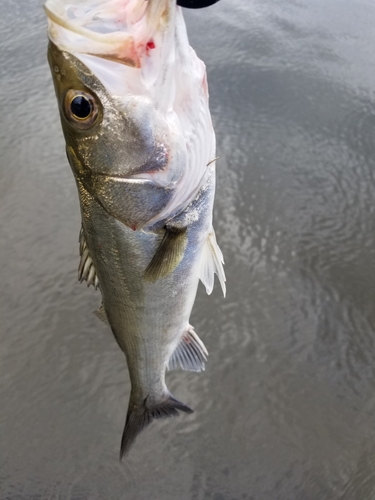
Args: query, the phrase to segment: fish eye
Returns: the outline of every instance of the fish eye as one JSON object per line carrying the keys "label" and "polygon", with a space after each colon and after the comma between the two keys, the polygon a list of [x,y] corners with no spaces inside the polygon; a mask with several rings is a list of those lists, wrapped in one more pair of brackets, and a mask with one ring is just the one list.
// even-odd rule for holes
{"label": "fish eye", "polygon": [[72,100],[70,104],[71,111],[74,117],[78,119],[85,119],[89,117],[92,111],[92,106],[90,100],[88,100],[85,96],[81,95],[76,95]]}
{"label": "fish eye", "polygon": [[68,120],[76,127],[82,129],[90,129],[94,124],[98,116],[98,107],[96,99],[94,96],[84,91],[79,91],[70,89],[66,94],[65,99],[65,113]]}

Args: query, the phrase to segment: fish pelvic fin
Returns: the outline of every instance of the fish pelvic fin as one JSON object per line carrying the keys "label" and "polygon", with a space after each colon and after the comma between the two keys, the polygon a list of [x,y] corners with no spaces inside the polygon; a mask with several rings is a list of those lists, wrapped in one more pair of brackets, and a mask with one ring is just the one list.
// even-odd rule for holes
{"label": "fish pelvic fin", "polygon": [[180,229],[166,228],[164,236],[151,261],[146,268],[144,275],[144,279],[150,282],[154,282],[169,275],[176,268],[183,258],[187,243],[187,228]]}
{"label": "fish pelvic fin", "polygon": [[96,290],[99,286],[99,282],[94,264],[89,252],[86,242],[84,234],[83,228],[81,227],[79,238],[80,254],[80,263],[78,269],[78,279],[81,284],[84,280],[87,282],[87,286],[93,285]]}
{"label": "fish pelvic fin", "polygon": [[226,295],[226,279],[224,269],[223,267],[224,263],[223,255],[217,243],[214,229],[212,228],[204,244],[201,261],[200,279],[205,287],[207,294],[211,294],[214,284],[214,274],[217,274],[224,296]]}
{"label": "fish pelvic fin", "polygon": [[179,368],[185,370],[199,372],[205,370],[205,363],[207,360],[208,353],[205,346],[190,324],[188,328],[184,333],[179,343],[170,358],[166,369],[171,370]]}
{"label": "fish pelvic fin", "polygon": [[194,412],[191,408],[177,400],[172,395],[168,394],[165,399],[157,403],[151,405],[146,398],[141,405],[135,405],[132,401],[132,395],[130,398],[129,406],[121,442],[120,457],[120,461],[128,453],[136,438],[153,420],[166,418],[174,416],[178,416],[180,411],[190,414]]}

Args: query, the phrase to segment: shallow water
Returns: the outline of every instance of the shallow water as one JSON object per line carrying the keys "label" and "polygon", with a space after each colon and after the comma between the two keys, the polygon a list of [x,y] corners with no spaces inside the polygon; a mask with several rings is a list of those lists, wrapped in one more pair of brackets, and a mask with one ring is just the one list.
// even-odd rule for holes
{"label": "shallow water", "polygon": [[375,126],[375,6],[372,1],[303,0],[223,0],[209,10],[186,13],[191,42],[208,67],[212,113],[218,140],[218,181],[215,211],[215,230],[226,260],[228,295],[223,301],[218,284],[211,298],[200,288],[191,320],[211,353],[205,373],[172,372],[167,377],[172,394],[196,409],[195,414],[155,423],[139,437],[129,457],[119,464],[118,453],[130,386],[125,362],[110,332],[92,313],[100,301],[98,293],[77,283],[79,212],[75,184],[64,154],[64,145],[46,57],[46,21],[40,2],[2,0],[0,10],[0,143],[1,157],[0,180],[0,335],[0,498],[12,500],[36,499],[291,500],[374,499],[375,495],[375,222],[374,210]]}

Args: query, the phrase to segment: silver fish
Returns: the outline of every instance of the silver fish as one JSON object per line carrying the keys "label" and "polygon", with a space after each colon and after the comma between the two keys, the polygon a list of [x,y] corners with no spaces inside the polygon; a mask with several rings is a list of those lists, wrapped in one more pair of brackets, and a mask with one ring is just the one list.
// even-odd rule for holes
{"label": "silver fish", "polygon": [[110,325],[118,345],[125,354],[132,386],[120,454],[121,458],[128,451],[139,432],[153,420],[193,411],[171,395],[165,383],[165,370],[179,367],[186,370],[199,371],[204,369],[208,352],[189,321],[200,278],[210,294],[214,283],[214,272],[218,275],[225,296],[225,279],[222,254],[217,244],[212,224],[212,215],[215,185],[215,139],[208,106],[208,94],[205,67],[189,45],[181,9],[171,0],[48,0],[44,6],[48,17],[50,42],[48,53],[66,144],[67,156],[77,183],[82,219],[80,250],[79,279],[100,289],[103,302],[96,315]]}

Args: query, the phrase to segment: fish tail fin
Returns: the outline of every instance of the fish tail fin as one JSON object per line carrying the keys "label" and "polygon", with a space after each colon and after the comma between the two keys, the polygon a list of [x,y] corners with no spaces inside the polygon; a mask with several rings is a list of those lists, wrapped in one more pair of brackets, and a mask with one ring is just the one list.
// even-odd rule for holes
{"label": "fish tail fin", "polygon": [[148,398],[145,399],[141,405],[134,404],[132,400],[132,396],[130,397],[129,406],[122,438],[121,442],[120,457],[120,461],[128,453],[136,438],[153,420],[158,419],[166,418],[179,415],[179,411],[181,411],[189,414],[194,412],[191,408],[177,400],[169,392],[166,397],[161,401],[153,404],[148,403]]}

